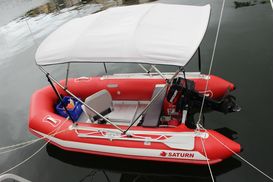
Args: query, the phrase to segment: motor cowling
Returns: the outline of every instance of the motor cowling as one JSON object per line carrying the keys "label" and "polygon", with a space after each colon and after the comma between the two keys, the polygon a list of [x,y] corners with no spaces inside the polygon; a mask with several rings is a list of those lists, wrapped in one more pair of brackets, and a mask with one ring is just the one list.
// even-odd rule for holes
{"label": "motor cowling", "polygon": [[180,120],[182,111],[177,107],[179,102],[182,95],[182,89],[181,82],[181,78],[174,80],[172,85],[168,88],[168,90],[166,98],[164,102],[164,106],[163,111],[164,109],[164,114],[167,116],[171,116],[171,120],[172,119]]}

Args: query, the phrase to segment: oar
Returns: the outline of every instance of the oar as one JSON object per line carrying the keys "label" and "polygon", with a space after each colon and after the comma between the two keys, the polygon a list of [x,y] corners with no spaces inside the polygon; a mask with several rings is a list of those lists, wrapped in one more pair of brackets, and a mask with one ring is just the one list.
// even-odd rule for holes
{"label": "oar", "polygon": [[162,140],[162,143],[166,145],[171,148],[176,149],[193,150],[194,148],[195,137],[194,136],[190,136],[185,135],[181,136],[173,136],[168,138],[164,140]]}

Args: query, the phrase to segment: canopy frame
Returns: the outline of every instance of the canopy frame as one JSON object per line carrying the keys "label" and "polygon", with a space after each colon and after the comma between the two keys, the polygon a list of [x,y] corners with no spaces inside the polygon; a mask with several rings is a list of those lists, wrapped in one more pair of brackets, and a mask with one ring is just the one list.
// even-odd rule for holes
{"label": "canopy frame", "polygon": [[[152,76],[151,73],[152,70],[154,69],[163,79],[168,80],[162,73],[155,65],[151,65],[150,69],[149,70],[145,68],[142,64],[138,64],[145,72],[151,76]],[[68,88],[68,83],[70,68],[71,63],[67,63],[67,66],[66,75],[64,88],[68,89],[66,88]],[[105,61],[103,64],[105,73],[108,74],[108,70],[107,69]],[[41,66],[37,65],[39,66],[37,67],[43,67]]]}
{"label": "canopy frame", "polygon": [[197,50],[198,54],[198,67],[200,73],[201,71],[201,59],[200,46],[199,46]]}
{"label": "canopy frame", "polygon": [[48,79],[56,84],[68,94],[74,98],[90,110],[97,114],[100,118],[104,119],[104,120],[112,125],[116,128],[121,132],[123,132],[123,130],[118,126],[111,121],[107,118],[102,115],[94,109],[93,108],[89,106],[80,99],[66,88],[52,76],[41,66],[39,66],[39,69],[46,75]]}
{"label": "canopy frame", "polygon": [[68,80],[70,68],[70,63],[67,63],[67,70],[66,74],[65,87],[65,88],[69,87],[66,85],[68,84]]}
{"label": "canopy frame", "polygon": [[[74,98],[82,104],[87,108],[98,115],[101,119],[105,120],[105,121],[113,126],[123,134],[126,134],[130,129],[138,120],[149,108],[152,104],[160,95],[173,81],[176,77],[184,68],[182,67],[178,67],[177,71],[174,74],[170,79],[165,79],[164,74],[163,76],[163,80],[164,78],[166,82],[165,86],[155,95],[144,109],[135,119],[129,126],[128,128],[124,130],[114,123],[109,119],[104,116],[88,105],[80,99],[70,91],[68,89],[65,84],[65,86],[64,86],[58,81],[48,72],[41,66],[38,65],[39,69],[45,74],[49,82],[53,87],[54,90],[56,90],[55,94],[56,93],[58,97],[61,101],[62,103],[62,98],[58,92],[56,88],[53,84],[53,82],[63,90],[69,95]],[[67,69],[66,80],[68,80],[68,74],[70,66],[68,66]],[[72,120],[73,124],[77,122]],[[69,114],[68,112],[67,112],[70,118],[72,119]],[[157,68],[156,69],[160,72]]]}

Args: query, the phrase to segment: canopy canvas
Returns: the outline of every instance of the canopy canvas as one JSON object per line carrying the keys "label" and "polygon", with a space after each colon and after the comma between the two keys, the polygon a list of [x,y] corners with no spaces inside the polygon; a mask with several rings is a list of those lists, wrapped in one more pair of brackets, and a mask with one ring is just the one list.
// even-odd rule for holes
{"label": "canopy canvas", "polygon": [[158,64],[182,66],[186,65],[196,51],[200,44],[206,31],[210,14],[210,5],[200,6],[176,5],[157,3],[146,4],[111,8],[100,12],[83,17],[71,20],[60,27],[46,38],[39,47],[36,53],[36,61],[39,66],[65,63],[80,62],[116,62],[139,63]]}

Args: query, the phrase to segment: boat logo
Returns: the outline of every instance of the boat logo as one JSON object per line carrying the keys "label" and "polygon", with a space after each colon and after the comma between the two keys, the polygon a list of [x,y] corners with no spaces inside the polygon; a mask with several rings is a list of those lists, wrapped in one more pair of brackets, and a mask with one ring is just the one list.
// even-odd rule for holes
{"label": "boat logo", "polygon": [[167,153],[163,151],[159,154],[163,157],[164,157],[168,154]]}
{"label": "boat logo", "polygon": [[162,151],[160,154],[160,156],[164,157],[175,158],[194,158],[194,153],[186,152],[167,152],[169,153]]}

